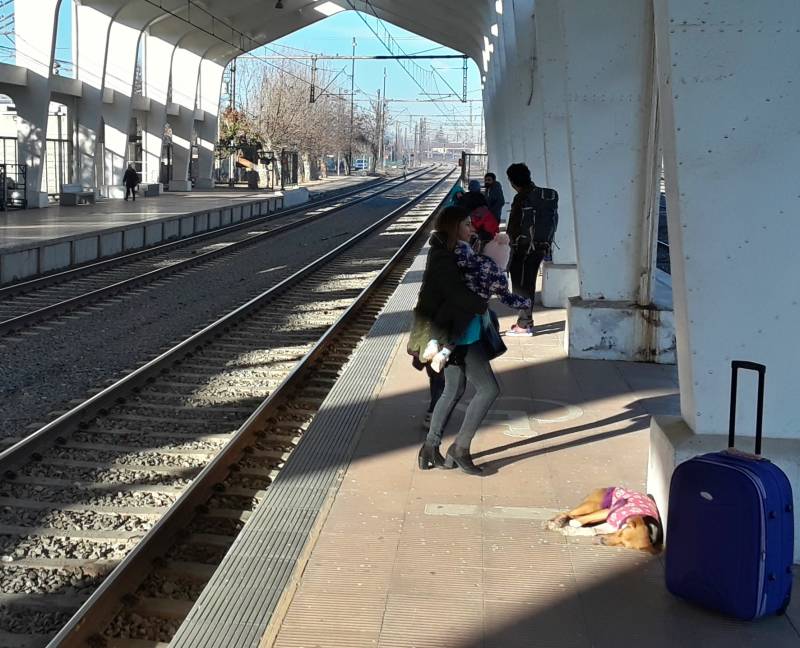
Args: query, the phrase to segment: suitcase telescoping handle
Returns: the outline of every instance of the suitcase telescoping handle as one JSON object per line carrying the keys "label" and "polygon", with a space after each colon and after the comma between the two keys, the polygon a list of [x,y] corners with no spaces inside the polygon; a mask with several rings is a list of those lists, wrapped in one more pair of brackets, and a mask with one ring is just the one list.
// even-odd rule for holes
{"label": "suitcase telescoping handle", "polygon": [[730,409],[729,428],[729,448],[735,448],[735,432],[737,400],[737,380],[739,369],[745,369],[754,371],[758,373],[758,388],[756,422],[755,455],[761,455],[764,391],[765,375],[766,369],[765,365],[748,361],[742,361],[736,360],[731,363],[732,368],[731,389]]}

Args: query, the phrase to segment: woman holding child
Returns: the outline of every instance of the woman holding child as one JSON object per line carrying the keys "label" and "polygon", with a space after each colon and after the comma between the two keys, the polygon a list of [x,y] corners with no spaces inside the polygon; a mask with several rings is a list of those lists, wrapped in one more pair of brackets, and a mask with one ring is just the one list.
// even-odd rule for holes
{"label": "woman holding child", "polygon": [[[518,298],[508,293],[505,277],[499,265],[505,266],[501,258],[499,264],[488,256],[474,254],[468,244],[476,232],[468,213],[459,207],[448,207],[442,211],[430,240],[430,249],[423,277],[408,348],[408,352],[421,362],[430,362],[436,371],[444,367],[445,387],[433,410],[429,432],[419,454],[419,465],[422,470],[437,467],[453,468],[457,466],[469,474],[481,474],[481,468],[474,465],[470,452],[471,442],[479,426],[500,392],[482,340],[482,333],[488,319],[488,298],[495,293],[512,307],[518,307]],[[439,449],[445,423],[464,393],[467,381],[475,387],[476,393],[468,405],[463,422],[454,442],[443,457]],[[499,240],[495,246],[503,257],[503,242]]]}

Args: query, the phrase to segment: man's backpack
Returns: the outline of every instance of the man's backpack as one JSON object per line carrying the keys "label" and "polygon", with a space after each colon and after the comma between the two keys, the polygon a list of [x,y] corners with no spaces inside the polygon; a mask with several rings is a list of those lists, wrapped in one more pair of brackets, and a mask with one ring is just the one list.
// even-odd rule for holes
{"label": "man's backpack", "polygon": [[[556,190],[542,187],[534,187],[532,191],[526,194],[522,206],[522,214],[520,226],[520,239],[525,238],[530,246],[530,250],[542,250],[549,256],[554,239],[558,224],[558,194]],[[519,240],[517,245],[524,242]]]}

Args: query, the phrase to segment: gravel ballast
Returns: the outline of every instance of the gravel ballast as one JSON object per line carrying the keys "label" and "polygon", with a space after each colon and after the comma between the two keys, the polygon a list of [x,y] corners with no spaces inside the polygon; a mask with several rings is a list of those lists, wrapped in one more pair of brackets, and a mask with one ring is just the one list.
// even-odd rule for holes
{"label": "gravel ballast", "polygon": [[22,438],[31,424],[40,424],[52,419],[51,412],[69,409],[69,400],[86,398],[88,390],[104,385],[104,381],[119,378],[158,355],[164,350],[243,303],[271,287],[320,255],[334,248],[368,225],[403,203],[414,190],[422,190],[430,180],[410,182],[406,191],[395,190],[237,253],[183,273],[167,282],[147,286],[89,311],[79,311],[68,318],[61,318],[47,325],[50,330],[19,336],[13,341],[0,339],[0,444],[4,438]]}

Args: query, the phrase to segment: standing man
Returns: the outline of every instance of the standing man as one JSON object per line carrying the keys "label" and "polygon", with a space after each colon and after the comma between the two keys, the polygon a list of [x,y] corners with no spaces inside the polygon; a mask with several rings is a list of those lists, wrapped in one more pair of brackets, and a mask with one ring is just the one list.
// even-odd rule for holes
{"label": "standing man", "polygon": [[123,176],[123,182],[126,188],[125,200],[128,201],[128,197],[130,194],[135,202],[136,188],[139,183],[139,176],[135,169],[133,163],[130,163]]}
{"label": "standing man", "polygon": [[498,223],[502,223],[501,216],[503,207],[505,203],[505,200],[501,184],[497,182],[495,173],[489,172],[484,177],[485,194],[489,209],[496,218]]}
{"label": "standing man", "polygon": [[529,168],[523,163],[514,163],[507,168],[507,175],[510,183],[516,194],[513,200],[506,230],[512,245],[512,252],[509,269],[513,292],[523,297],[529,297],[531,301],[531,308],[520,310],[517,322],[505,334],[509,336],[531,336],[533,332],[533,304],[539,268],[543,259],[550,256],[558,219],[557,207],[558,203],[558,195],[555,190],[536,186],[532,180]]}

